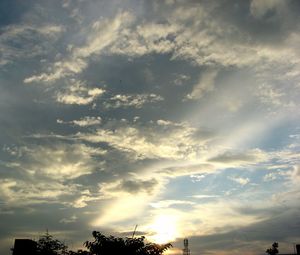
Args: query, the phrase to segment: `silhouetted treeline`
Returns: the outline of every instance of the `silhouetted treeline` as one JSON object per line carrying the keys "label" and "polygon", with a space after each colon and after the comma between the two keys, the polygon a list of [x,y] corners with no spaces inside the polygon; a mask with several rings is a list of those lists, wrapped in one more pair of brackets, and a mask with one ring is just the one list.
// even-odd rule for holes
{"label": "silhouetted treeline", "polygon": [[276,242],[275,241],[272,245],[272,247],[266,250],[266,253],[270,255],[275,255],[279,253],[278,247],[279,247],[278,243]]}
{"label": "silhouetted treeline", "polygon": [[173,245],[169,243],[161,245],[155,243],[145,242],[145,238],[144,236],[136,238],[122,238],[111,236],[106,236],[101,233],[97,231],[93,231],[92,235],[94,239],[93,241],[86,241],[83,245],[88,250],[82,250],[74,251],[68,250],[68,247],[62,242],[56,239],[51,235],[47,231],[45,235],[41,236],[37,242],[36,255],[110,255],[114,254],[131,255],[161,255],[168,249]]}

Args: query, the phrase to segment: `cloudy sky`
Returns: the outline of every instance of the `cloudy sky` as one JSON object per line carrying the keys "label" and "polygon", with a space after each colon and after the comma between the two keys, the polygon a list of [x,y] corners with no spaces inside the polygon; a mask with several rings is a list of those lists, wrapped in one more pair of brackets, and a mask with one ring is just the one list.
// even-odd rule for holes
{"label": "cloudy sky", "polygon": [[8,254],[15,238],[36,238],[47,229],[60,240],[65,240],[71,249],[77,249],[85,241],[91,239],[91,230],[122,236],[130,235],[137,223],[137,234],[145,235],[151,240],[160,243],[170,241],[174,244],[173,254],[181,254],[182,238],[189,237],[192,254],[262,254],[274,241],[278,241],[280,252],[293,252],[293,243],[300,243],[300,121],[299,117],[300,75],[300,2],[296,0],[222,0],[218,1],[182,0],[58,0],[44,1],[0,0],[0,254]]}

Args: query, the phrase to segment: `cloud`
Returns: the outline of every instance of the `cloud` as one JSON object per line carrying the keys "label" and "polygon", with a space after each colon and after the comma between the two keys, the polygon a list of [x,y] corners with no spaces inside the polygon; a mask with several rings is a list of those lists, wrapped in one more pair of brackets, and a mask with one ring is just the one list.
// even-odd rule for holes
{"label": "cloud", "polygon": [[20,24],[10,25],[1,28],[0,46],[1,60],[1,65],[11,64],[18,60],[33,58],[39,56],[43,56],[47,50],[51,49],[50,45],[58,40],[65,30],[64,26],[53,24],[43,24],[39,25],[35,24],[28,24]]}
{"label": "cloud", "polygon": [[191,180],[192,178],[192,182],[199,182],[203,180],[201,179],[204,179],[206,175],[204,174],[192,174],[193,175],[190,175]]}
{"label": "cloud", "polygon": [[59,180],[74,179],[80,176],[92,173],[96,166],[96,162],[92,157],[103,155],[104,151],[100,149],[89,147],[83,144],[65,144],[61,143],[59,144],[49,145],[45,145],[33,146],[28,150],[24,152],[22,168],[29,174],[33,176],[40,177],[44,177],[49,178],[55,180]]}
{"label": "cloud", "polygon": [[[131,22],[132,18],[130,14],[126,12],[121,12],[115,16],[113,20],[104,19],[95,22],[90,26],[86,29],[87,33],[87,37],[85,42],[83,45],[71,48],[70,54],[66,56],[63,56],[61,60],[54,62],[50,68],[51,72],[47,72],[25,78],[24,83],[41,82],[51,83],[59,79],[66,77],[71,77],[82,72],[83,70],[87,68],[89,61],[89,57],[92,55],[100,55],[104,49],[118,39],[118,35],[120,30]],[[75,98],[68,97],[64,100],[71,102],[75,102]]]}
{"label": "cloud", "polygon": [[266,174],[263,178],[263,179],[265,182],[272,181],[276,180],[277,178],[277,174],[275,173],[270,173]]}
{"label": "cloud", "polygon": [[[273,10],[278,11],[286,5],[285,1],[275,0],[252,0],[250,6],[250,10],[252,15],[256,18],[261,18],[268,12]],[[287,0],[286,2],[288,2]]]}
{"label": "cloud", "polygon": [[106,108],[111,108],[130,107],[140,108],[145,104],[155,103],[165,100],[161,96],[151,93],[153,94],[128,95],[123,95],[119,94],[114,96],[110,98],[110,102],[105,102],[104,104]]}
{"label": "cloud", "polygon": [[175,42],[170,39],[171,37],[176,35],[180,30],[180,26],[176,24],[171,25],[168,21],[166,24],[153,23],[147,23],[137,26],[136,29],[129,28],[122,31],[119,38],[121,40],[116,40],[109,50],[114,54],[118,54],[127,55],[135,57],[141,56],[147,54],[154,53],[158,53],[162,54],[171,52],[176,46]]}
{"label": "cloud", "polygon": [[238,165],[257,164],[256,163],[265,161],[268,159],[268,155],[263,151],[259,149],[253,149],[251,150],[240,153],[241,152],[233,152],[227,151],[224,153],[209,159],[209,162],[223,163],[224,164],[233,165],[237,164]]}
{"label": "cloud", "polygon": [[269,104],[271,104],[275,106],[284,107],[292,107],[294,103],[290,102],[284,102],[285,98],[286,95],[282,92],[281,92],[273,86],[265,84],[261,84],[263,85],[260,85],[258,90],[256,93],[257,95],[263,103],[271,105]]}
{"label": "cloud", "polygon": [[142,178],[144,179],[140,178],[139,179],[131,176],[132,177],[127,177],[127,178],[120,181],[114,181],[107,183],[103,183],[100,188],[100,192],[105,198],[105,196],[112,197],[118,197],[119,195],[130,194],[140,194],[153,195],[154,192],[157,192],[159,187],[161,187],[163,180],[159,182],[157,179],[153,178],[149,179],[145,176]]}
{"label": "cloud", "polygon": [[109,226],[113,224],[127,220],[135,219],[138,217],[140,217],[144,210],[149,204],[157,195],[162,190],[164,181],[158,182],[155,178],[148,179],[145,176],[143,179],[139,179],[133,178],[123,180],[119,180],[106,183],[102,183],[100,186],[100,195],[104,198],[110,200],[99,216],[92,220],[90,224],[93,226]]}
{"label": "cloud", "polygon": [[209,70],[211,71],[207,71],[203,74],[201,76],[198,82],[199,83],[195,85],[191,93],[186,96],[188,100],[189,99],[200,99],[204,94],[213,90],[214,88],[214,83],[217,75],[217,71],[213,70]]}
{"label": "cloud", "polygon": [[90,225],[94,227],[97,226],[104,226],[109,227],[118,223],[131,220],[136,219],[142,215],[144,210],[149,202],[150,198],[142,194],[130,194],[124,195],[124,194],[119,196],[119,198],[111,199],[109,204],[103,209],[100,215],[90,222]]}
{"label": "cloud", "polygon": [[184,162],[185,163],[176,162],[175,164],[171,164],[166,166],[162,166],[162,167],[157,169],[156,172],[159,173],[163,176],[171,178],[175,178],[181,176],[186,176],[204,174],[215,172],[217,171],[217,168],[213,164],[209,164],[205,162],[200,163],[190,162],[192,163]]}
{"label": "cloud", "polygon": [[250,179],[249,178],[237,177],[229,177],[227,178],[243,186],[249,183],[250,181]]}
{"label": "cloud", "polygon": [[177,125],[154,125],[150,123],[145,126],[141,127],[138,125],[132,125],[125,121],[126,122],[118,122],[114,124],[114,128],[110,126],[110,129],[106,129],[105,126],[101,129],[97,129],[94,133],[79,133],[76,137],[83,140],[96,143],[105,142],[111,146],[121,151],[131,154],[135,159],[156,158],[178,159],[187,158],[195,158],[198,152],[201,148],[201,139],[195,139],[194,135],[197,130],[184,123]]}
{"label": "cloud", "polygon": [[62,120],[58,119],[57,118],[57,123],[62,124],[70,124],[75,125],[81,127],[85,127],[97,125],[100,125],[102,120],[101,117],[94,117],[86,116],[78,120],[66,121],[66,122]]}
{"label": "cloud", "polygon": [[46,204],[54,203],[58,203],[62,202],[61,197],[68,195],[74,194],[76,191],[76,187],[73,185],[64,185],[60,183],[56,182],[43,182],[39,180],[35,181],[14,179],[9,179],[8,178],[0,180],[1,186],[1,200],[4,201],[4,208],[9,206],[13,207],[19,207],[37,204],[48,203]]}
{"label": "cloud", "polygon": [[102,50],[113,42],[118,39],[118,35],[122,28],[127,25],[131,23],[133,19],[133,17],[130,13],[126,12],[121,12],[112,19],[114,20],[103,20],[97,21],[92,24],[92,33],[90,33],[85,45],[74,50],[74,56],[81,58],[86,58],[93,54],[99,54]]}
{"label": "cloud", "polygon": [[217,198],[221,196],[218,195],[195,195],[191,196],[192,198],[201,199],[213,198]]}
{"label": "cloud", "polygon": [[60,223],[67,224],[73,223],[77,221],[78,217],[75,215],[74,215],[69,218],[64,218],[60,220]]}
{"label": "cloud", "polygon": [[136,179],[138,180],[126,180],[122,181],[118,187],[119,188],[124,191],[134,194],[135,193],[140,193],[138,192],[144,191],[148,193],[151,193],[154,187],[158,184],[157,180],[153,179],[147,180],[140,180]]}
{"label": "cloud", "polygon": [[[275,240],[282,240],[280,246],[282,251],[288,251],[292,252],[293,248],[289,240],[297,239],[297,229],[289,222],[292,217],[296,223],[298,219],[297,210],[289,209],[281,211],[276,217],[269,217],[256,222],[251,223],[246,226],[241,226],[237,228],[223,232],[218,232],[210,234],[202,234],[191,236],[189,237],[190,249],[195,250],[200,250],[204,253],[208,252],[230,254],[239,254],[246,250],[252,253],[256,253],[258,250],[263,251],[272,244]],[[274,210],[271,214],[276,214]],[[227,252],[227,251],[232,250],[234,251]]]}
{"label": "cloud", "polygon": [[300,179],[300,165],[296,165],[298,166],[294,166],[293,169],[290,173],[290,178],[292,182],[292,183],[297,184],[299,183]]}
{"label": "cloud", "polygon": [[162,200],[162,201],[151,203],[149,204],[154,208],[167,208],[172,207],[178,205],[190,206],[195,205],[195,202],[180,200]]}
{"label": "cloud", "polygon": [[69,104],[84,105],[90,104],[96,99],[104,93],[106,91],[102,88],[89,88],[84,82],[80,81],[71,80],[72,82],[70,86],[63,92],[58,92],[56,96],[56,98],[57,102],[65,104]]}
{"label": "cloud", "polygon": [[175,77],[174,84],[178,86],[182,86],[186,84],[185,83],[191,79],[191,77],[187,75],[183,74],[177,74]]}

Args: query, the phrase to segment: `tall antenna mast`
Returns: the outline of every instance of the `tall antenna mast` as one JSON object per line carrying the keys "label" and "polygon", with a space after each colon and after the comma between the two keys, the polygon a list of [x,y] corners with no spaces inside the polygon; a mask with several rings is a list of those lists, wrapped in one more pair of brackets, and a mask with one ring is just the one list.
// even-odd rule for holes
{"label": "tall antenna mast", "polygon": [[188,240],[186,237],[183,242],[184,244],[183,255],[190,255],[190,249],[188,247]]}
{"label": "tall antenna mast", "polygon": [[133,232],[132,237],[133,239],[136,232],[137,226],[139,225],[136,225]]}

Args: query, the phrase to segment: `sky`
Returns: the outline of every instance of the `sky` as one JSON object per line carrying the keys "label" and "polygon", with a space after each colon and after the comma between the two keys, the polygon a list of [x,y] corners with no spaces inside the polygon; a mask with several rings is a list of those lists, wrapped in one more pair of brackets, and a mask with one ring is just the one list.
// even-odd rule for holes
{"label": "sky", "polygon": [[168,254],[180,255],[183,247],[183,238],[188,237],[192,255],[201,254],[263,254],[275,241],[279,242],[279,251],[283,253],[293,252],[293,244],[300,243],[300,100],[300,0],[111,0],[58,0],[44,1],[0,0],[0,254],[8,254],[15,238],[37,238],[48,229],[54,237],[65,241],[70,249],[82,248],[82,242],[92,239],[91,231],[95,230],[119,236],[131,236],[137,224],[137,235],[144,235],[151,241],[159,243],[172,242],[174,247]]}

